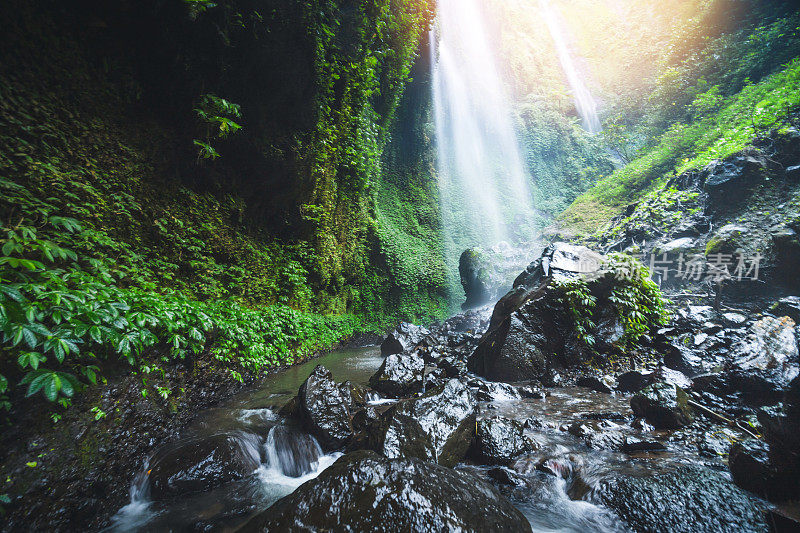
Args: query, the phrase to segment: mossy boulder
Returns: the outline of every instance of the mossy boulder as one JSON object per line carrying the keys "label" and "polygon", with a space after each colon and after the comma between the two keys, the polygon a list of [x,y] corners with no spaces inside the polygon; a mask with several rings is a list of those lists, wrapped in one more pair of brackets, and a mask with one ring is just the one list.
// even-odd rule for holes
{"label": "mossy boulder", "polygon": [[727,224],[717,231],[706,244],[705,252],[707,256],[716,253],[720,253],[733,254],[736,250],[744,247],[744,239],[749,230],[745,226],[734,224]]}
{"label": "mossy boulder", "polygon": [[645,332],[663,322],[664,305],[659,289],[648,277],[643,266],[631,258],[618,254],[605,258],[586,248],[557,242],[549,248],[516,279],[514,288],[495,305],[489,329],[468,361],[468,369],[482,376],[497,381],[543,380],[554,372],[576,370],[600,356],[627,351],[639,342]]}

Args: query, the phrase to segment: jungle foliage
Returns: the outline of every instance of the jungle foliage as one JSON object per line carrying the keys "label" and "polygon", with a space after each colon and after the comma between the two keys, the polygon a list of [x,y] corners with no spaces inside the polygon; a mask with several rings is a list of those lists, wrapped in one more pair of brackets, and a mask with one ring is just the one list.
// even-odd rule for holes
{"label": "jungle foliage", "polygon": [[[671,44],[664,49],[649,99],[635,112],[623,110],[635,107],[621,101],[616,104],[620,114],[611,115],[611,141],[618,151],[622,143],[631,160],[628,164],[600,180],[595,186],[577,199],[560,217],[563,232],[586,235],[598,230],[627,206],[660,188],[671,175],[704,166],[714,159],[723,158],[746,147],[760,135],[791,125],[791,117],[800,107],[799,63],[796,58],[800,53],[800,14],[777,2],[751,2],[753,10],[741,12],[737,3],[726,0],[716,0],[700,4],[699,14],[675,27]],[[624,134],[613,136],[614,130],[622,130]]]}
{"label": "jungle foliage", "polygon": [[[0,12],[5,32],[0,74],[0,176],[3,195],[0,204],[0,287],[2,405],[31,394],[66,405],[77,391],[103,377],[116,359],[143,374],[179,362],[190,367],[199,359],[215,361],[237,378],[295,361],[359,332],[381,327],[398,319],[440,316],[446,312],[442,275],[427,277],[441,263],[432,236],[436,213],[395,217],[390,232],[375,205],[382,190],[382,152],[397,125],[394,117],[431,12],[424,3],[399,0],[364,2],[277,2],[269,0],[204,2],[169,1],[108,4],[86,0],[71,9],[50,0],[6,6]],[[402,199],[406,187],[424,190],[424,183],[387,180],[388,194]],[[409,256],[415,251],[397,243],[411,239],[430,250],[424,265]],[[422,240],[416,235],[419,215],[429,233]],[[419,194],[421,213],[436,200]]]}

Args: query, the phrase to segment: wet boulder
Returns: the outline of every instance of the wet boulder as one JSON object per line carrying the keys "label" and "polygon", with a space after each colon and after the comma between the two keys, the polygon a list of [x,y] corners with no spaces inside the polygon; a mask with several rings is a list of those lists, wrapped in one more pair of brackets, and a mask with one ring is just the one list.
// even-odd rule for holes
{"label": "wet boulder", "polygon": [[430,332],[424,327],[405,322],[401,322],[384,340],[381,344],[381,356],[387,356],[393,354],[406,353],[410,351],[422,341]]}
{"label": "wet boulder", "polygon": [[579,378],[576,382],[576,386],[587,388],[596,392],[605,393],[611,393],[616,386],[616,384],[613,377],[609,376],[585,375]]}
{"label": "wet boulder", "polygon": [[674,254],[685,253],[693,251],[695,247],[695,240],[691,237],[682,237],[680,238],[671,240],[663,244],[660,244],[654,252],[659,255],[664,254]]}
{"label": "wet boulder", "polygon": [[459,378],[468,373],[466,362],[462,359],[451,356],[443,356],[436,361],[436,365],[445,371],[446,376],[449,378]]}
{"label": "wet boulder", "polygon": [[800,372],[798,364],[798,346],[795,331],[795,322],[789,317],[776,318],[767,316],[757,321],[750,327],[747,337],[738,345],[729,368],[730,378],[734,385],[746,395],[753,397],[780,397],[790,383]]}
{"label": "wet boulder", "polygon": [[473,390],[476,399],[483,402],[506,401],[519,399],[521,395],[518,389],[508,384],[481,380],[482,379],[473,379],[468,382],[468,386]]}
{"label": "wet boulder", "polygon": [[631,407],[635,415],[644,418],[655,427],[661,429],[676,429],[692,423],[694,417],[691,408],[688,404],[688,396],[680,387],[666,383],[657,383],[644,389],[631,398]]}
{"label": "wet boulder", "polygon": [[759,501],[730,482],[723,474],[701,467],[684,467],[670,473],[638,478],[621,477],[605,483],[600,490],[600,499],[625,521],[632,530],[645,533],[681,532],[694,533],[761,532],[769,530]]}
{"label": "wet boulder", "polygon": [[617,390],[621,392],[630,393],[638,392],[650,385],[654,382],[654,373],[650,372],[630,371],[617,376]]}
{"label": "wet boulder", "polygon": [[537,446],[531,439],[524,434],[524,426],[520,422],[500,417],[492,417],[478,420],[477,425],[475,442],[470,455],[481,463],[507,465],[521,455],[531,453],[536,450]]}
{"label": "wet boulder", "polygon": [[[622,322],[611,298],[612,291],[623,284],[631,283],[630,265],[618,263],[603,263],[603,257],[586,248],[558,242],[547,249],[542,257],[533,263],[515,280],[515,288],[501,299],[495,307],[489,328],[468,361],[468,369],[490,380],[511,382],[535,380],[546,383],[552,375],[576,369],[588,362],[597,352],[610,353],[619,349],[618,343],[622,337]],[[586,289],[597,302],[592,311],[593,327],[586,331],[584,337],[591,337],[594,343],[591,348],[577,332],[575,319],[567,302],[565,285],[561,283],[582,278],[586,283]]]}
{"label": "wet boulder", "polygon": [[461,283],[467,300],[462,305],[463,310],[477,307],[491,301],[495,295],[502,281],[496,275],[494,266],[487,254],[479,248],[471,248],[464,251],[459,258],[459,272]]}
{"label": "wet boulder", "polygon": [[788,296],[781,299],[769,310],[777,316],[788,316],[797,323],[800,323],[800,297],[796,296]]}
{"label": "wet boulder", "polygon": [[241,479],[253,473],[261,463],[259,439],[254,435],[242,433],[228,433],[190,439],[182,441],[164,450],[151,460],[148,476],[150,488],[150,495],[153,500],[163,500],[195,492],[206,491],[232,481]]}
{"label": "wet boulder", "polygon": [[764,441],[756,439],[747,439],[737,443],[730,449],[728,463],[734,482],[739,486],[751,492],[770,498],[778,497],[786,500],[797,493],[797,484],[796,477],[794,472],[779,469],[770,459],[769,445]]}
{"label": "wet boulder", "polygon": [[615,450],[619,450],[625,442],[625,437],[619,429],[619,426],[607,420],[600,421],[592,420],[587,420],[583,421],[576,421],[566,427],[568,433],[583,440],[586,445],[592,449]]}
{"label": "wet boulder", "polygon": [[746,192],[766,177],[767,173],[767,162],[763,156],[756,154],[750,154],[742,152],[732,155],[722,160],[714,160],[702,170],[705,178],[704,189],[709,195],[711,205],[715,211],[726,209],[734,205],[747,196]]}
{"label": "wet boulder", "polygon": [[620,450],[629,454],[633,454],[645,452],[657,452],[666,450],[666,447],[663,443],[656,440],[646,439],[642,439],[631,436],[626,436]]}
{"label": "wet boulder", "polygon": [[471,475],[417,459],[388,459],[369,451],[359,451],[343,456],[318,476],[255,517],[243,527],[241,531],[370,531],[381,532],[410,531],[470,531],[531,532],[530,525],[523,515],[493,487]]}
{"label": "wet boulder", "polygon": [[418,398],[402,401],[387,411],[381,424],[376,425],[373,436],[373,448],[388,458],[414,457],[448,466],[453,466],[464,457],[472,441],[472,437],[475,431],[475,404],[470,390],[460,381],[454,379]]}
{"label": "wet boulder", "polygon": [[378,371],[370,378],[369,383],[372,388],[381,393],[394,398],[406,397],[417,393],[422,390],[425,368],[425,362],[421,357],[415,354],[391,354],[385,358]]}
{"label": "wet boulder", "polygon": [[344,446],[353,434],[350,407],[354,401],[350,389],[341,387],[333,380],[330,371],[319,364],[301,386],[298,393],[298,409],[300,417],[311,433],[315,435],[326,449],[334,449]]}

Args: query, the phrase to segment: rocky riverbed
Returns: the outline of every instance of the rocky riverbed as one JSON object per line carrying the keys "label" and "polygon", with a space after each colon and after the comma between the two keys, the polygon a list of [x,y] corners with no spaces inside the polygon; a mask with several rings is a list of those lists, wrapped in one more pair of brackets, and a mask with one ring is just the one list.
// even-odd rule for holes
{"label": "rocky riverbed", "polygon": [[[131,502],[114,517],[112,530],[227,530],[258,531],[365,529],[383,531],[742,531],[793,530],[793,501],[798,495],[797,431],[800,387],[795,299],[787,298],[759,309],[724,310],[676,295],[665,323],[642,334],[634,344],[621,344],[626,329],[608,296],[622,279],[603,261],[586,263],[587,249],[563,244],[552,246],[518,278],[513,289],[496,305],[467,311],[427,329],[403,323],[378,346],[333,354],[280,375],[204,416],[180,438],[155,452],[132,481]],[[562,313],[558,286],[578,278],[585,279],[598,316],[586,333],[598,338],[592,348],[575,336],[571,315]]]}

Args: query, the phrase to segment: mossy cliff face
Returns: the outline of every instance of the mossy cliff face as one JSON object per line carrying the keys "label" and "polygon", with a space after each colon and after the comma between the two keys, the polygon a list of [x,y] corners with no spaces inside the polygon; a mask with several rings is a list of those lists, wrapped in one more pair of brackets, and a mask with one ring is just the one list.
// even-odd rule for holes
{"label": "mossy cliff face", "polygon": [[[9,126],[6,176],[33,187],[41,197],[64,195],[44,171],[36,178],[26,165],[67,161],[98,194],[77,193],[98,224],[139,254],[146,245],[160,263],[155,269],[164,282],[185,287],[198,296],[240,295],[255,305],[278,303],[325,313],[353,313],[384,316],[413,311],[417,317],[443,314],[444,276],[427,276],[441,264],[431,244],[407,244],[421,217],[432,243],[438,215],[427,163],[407,172],[411,179],[384,178],[384,150],[395,132],[404,137],[397,111],[432,15],[428,3],[408,0],[283,2],[267,0],[228,0],[216,3],[171,1],[118,2],[112,6],[88,0],[68,6],[43,0],[35,2],[8,2],[1,11],[4,24],[3,82]],[[240,131],[214,143],[219,159],[199,159],[193,139],[203,139],[205,126],[194,111],[205,94],[217,95],[241,106]],[[62,138],[55,144],[29,139],[26,150],[19,149],[18,141],[33,124]],[[105,160],[70,159],[65,152],[109,154]],[[411,257],[418,246],[428,249],[425,269]],[[414,114],[420,102],[406,99],[399,113]],[[392,210],[415,212],[414,200],[424,213],[398,216]],[[126,147],[113,161],[115,142]],[[116,198],[116,206],[102,205],[110,195]],[[414,137],[412,143],[429,143],[430,139]]]}

